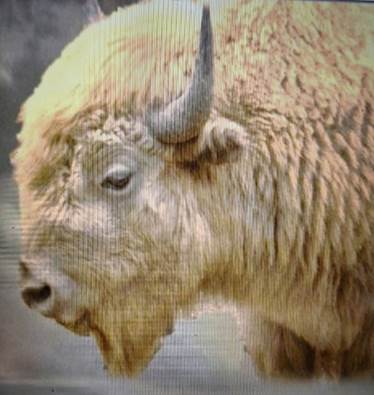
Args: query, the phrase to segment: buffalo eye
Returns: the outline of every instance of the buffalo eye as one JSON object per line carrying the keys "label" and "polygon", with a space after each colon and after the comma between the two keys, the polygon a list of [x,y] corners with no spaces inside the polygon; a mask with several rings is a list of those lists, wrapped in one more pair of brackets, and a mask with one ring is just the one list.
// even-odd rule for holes
{"label": "buffalo eye", "polygon": [[111,171],[104,177],[104,178],[101,183],[101,187],[105,189],[110,189],[119,191],[125,189],[128,185],[131,179],[132,175],[132,174],[127,171],[129,170],[123,169],[115,169]]}

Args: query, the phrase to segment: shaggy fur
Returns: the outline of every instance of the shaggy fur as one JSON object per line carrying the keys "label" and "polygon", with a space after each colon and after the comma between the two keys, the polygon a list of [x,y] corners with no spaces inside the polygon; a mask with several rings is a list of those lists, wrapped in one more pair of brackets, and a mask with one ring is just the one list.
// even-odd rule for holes
{"label": "shaggy fur", "polygon": [[[223,296],[255,312],[247,321],[248,347],[260,370],[269,375],[328,376],[374,375],[374,207],[372,199],[374,188],[374,71],[369,46],[373,39],[373,8],[360,5],[243,1],[212,9],[215,46],[214,102],[211,116],[197,140],[176,146],[157,143],[142,123],[143,116],[154,103],[165,104],[184,90],[191,76],[198,37],[200,7],[163,1],[131,6],[87,28],[46,71],[41,83],[22,108],[20,144],[13,158],[20,194],[25,258],[41,271],[46,264],[75,280],[81,288],[75,302],[77,311],[85,311],[91,334],[95,337],[111,372],[130,375],[139,372],[154,354],[163,335],[170,329],[177,311],[195,303],[200,293]],[[134,171],[133,182],[125,194],[101,190],[98,182],[112,162],[124,163]],[[71,327],[59,314],[55,319]]]}

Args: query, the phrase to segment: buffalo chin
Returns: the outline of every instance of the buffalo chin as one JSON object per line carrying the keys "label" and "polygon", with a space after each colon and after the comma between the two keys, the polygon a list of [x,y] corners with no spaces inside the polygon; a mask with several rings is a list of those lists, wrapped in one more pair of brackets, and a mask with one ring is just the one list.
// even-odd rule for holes
{"label": "buffalo chin", "polygon": [[123,331],[119,327],[116,336],[113,332],[110,334],[106,333],[99,327],[92,325],[90,329],[90,333],[95,339],[103,359],[104,365],[110,374],[114,376],[121,376],[134,377],[138,375],[145,369],[161,346],[161,339],[131,338],[127,336],[123,336]]}

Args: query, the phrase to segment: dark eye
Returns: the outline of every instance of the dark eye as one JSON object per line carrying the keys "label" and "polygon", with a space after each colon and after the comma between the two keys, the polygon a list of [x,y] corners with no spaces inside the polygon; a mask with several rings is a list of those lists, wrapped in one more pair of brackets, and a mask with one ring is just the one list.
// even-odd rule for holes
{"label": "dark eye", "polygon": [[118,171],[114,171],[114,172],[108,174],[101,183],[101,187],[107,189],[118,190],[122,190],[127,187],[130,181],[132,175],[127,172]]}

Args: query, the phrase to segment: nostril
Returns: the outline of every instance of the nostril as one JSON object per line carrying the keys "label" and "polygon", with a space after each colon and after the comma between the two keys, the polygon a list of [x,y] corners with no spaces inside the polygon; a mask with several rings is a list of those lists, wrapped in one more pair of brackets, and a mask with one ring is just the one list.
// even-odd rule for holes
{"label": "nostril", "polygon": [[49,285],[45,284],[40,287],[29,287],[27,288],[22,291],[22,297],[25,303],[30,307],[34,305],[40,304],[46,301],[51,295],[51,289]]}

